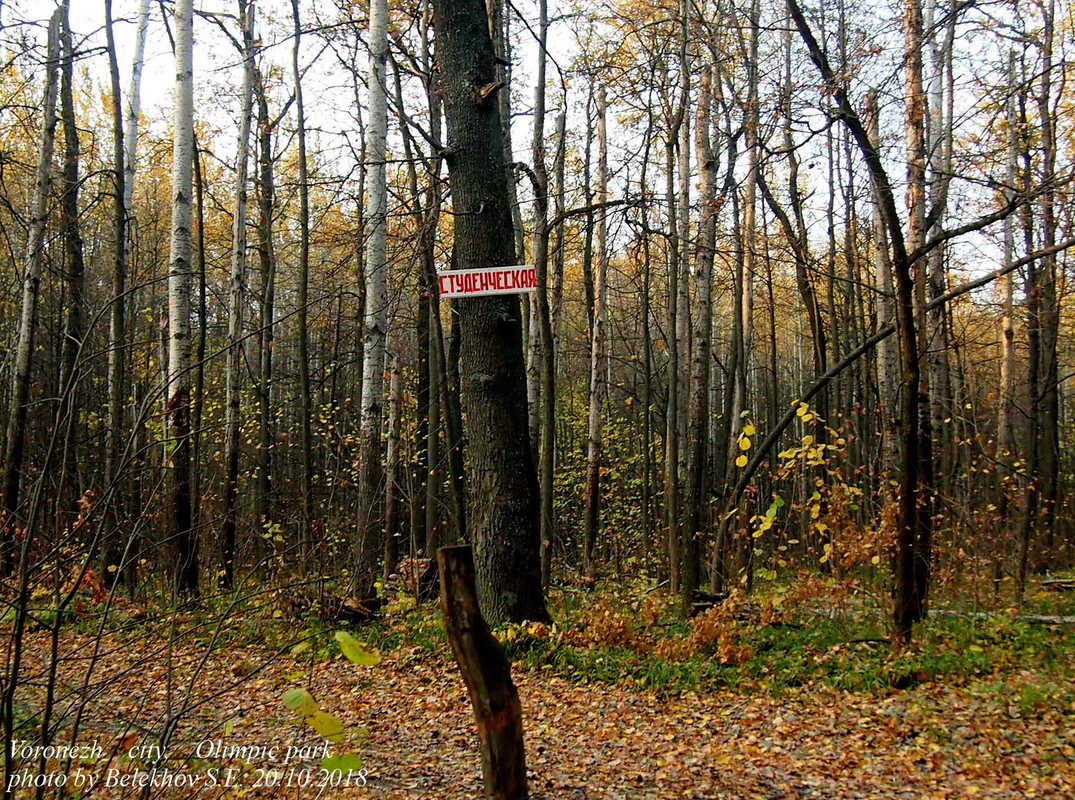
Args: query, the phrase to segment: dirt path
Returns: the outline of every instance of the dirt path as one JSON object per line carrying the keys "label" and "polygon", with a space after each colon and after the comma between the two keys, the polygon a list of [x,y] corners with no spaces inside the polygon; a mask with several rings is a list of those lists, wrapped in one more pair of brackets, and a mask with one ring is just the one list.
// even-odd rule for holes
{"label": "dirt path", "polygon": [[[527,751],[533,800],[647,800],[659,798],[763,798],[1058,798],[1075,798],[1075,709],[1055,702],[1022,712],[1011,689],[999,684],[989,691],[954,690],[928,684],[886,698],[803,689],[780,698],[736,694],[686,695],[667,700],[616,686],[578,684],[544,674],[526,672],[516,675],[526,718]],[[174,709],[203,653],[192,647],[175,655],[172,687],[162,651],[110,638],[86,695],[81,688],[89,640],[67,640],[60,688],[68,706],[78,696],[89,696],[80,743],[99,742],[103,756],[78,768],[98,781],[85,798],[139,797],[134,781],[157,779],[150,797],[341,797],[458,800],[481,797],[477,744],[462,683],[452,665],[402,652],[366,670],[339,659],[323,662],[278,658],[263,666],[265,650],[214,652],[193,684],[193,707],[178,725],[167,759],[152,772],[150,752],[140,759],[109,758],[109,751],[152,744],[169,701]],[[351,775],[352,786],[318,786],[318,760],[295,755],[285,764],[287,747],[315,747],[320,739],[279,702],[284,690],[300,685],[351,728],[345,745],[331,748],[331,753],[355,752],[364,759],[363,773]],[[26,690],[25,709],[34,708],[34,690]],[[42,658],[35,654],[25,666],[39,670]],[[63,772],[58,762],[50,762],[47,773]],[[368,737],[353,733],[359,725],[368,728]]]}

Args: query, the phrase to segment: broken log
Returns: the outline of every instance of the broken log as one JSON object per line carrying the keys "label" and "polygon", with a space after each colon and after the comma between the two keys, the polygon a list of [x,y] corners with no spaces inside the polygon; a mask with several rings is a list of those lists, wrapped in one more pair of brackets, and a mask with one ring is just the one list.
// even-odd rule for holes
{"label": "broken log", "polygon": [[528,795],[520,699],[510,674],[510,665],[499,643],[490,631],[478,607],[472,550],[469,546],[444,547],[437,551],[441,588],[441,607],[449,640],[469,694],[481,745],[481,761],[486,797],[490,800],[525,800]]}
{"label": "broken log", "polygon": [[1061,592],[1070,592],[1075,591],[1075,579],[1060,578],[1058,579],[1041,580],[1041,588],[1046,591]]}

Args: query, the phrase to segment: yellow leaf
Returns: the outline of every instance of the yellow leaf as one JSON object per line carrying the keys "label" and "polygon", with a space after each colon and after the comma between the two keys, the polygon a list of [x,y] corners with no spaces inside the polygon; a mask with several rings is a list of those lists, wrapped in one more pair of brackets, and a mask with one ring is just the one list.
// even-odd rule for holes
{"label": "yellow leaf", "polygon": [[751,440],[746,436],[742,436],[739,441],[739,448],[744,451],[749,450],[751,446]]}
{"label": "yellow leaf", "polygon": [[746,466],[748,462],[748,457],[744,454],[742,454],[737,457],[735,462],[736,466],[741,468]]}
{"label": "yellow leaf", "polygon": [[879,555],[874,555],[871,559],[871,563],[874,565],[878,565],[879,564],[881,559]]}
{"label": "yellow leaf", "polygon": [[756,431],[755,426],[751,423],[747,423],[743,428],[743,434],[746,436],[753,436]]}

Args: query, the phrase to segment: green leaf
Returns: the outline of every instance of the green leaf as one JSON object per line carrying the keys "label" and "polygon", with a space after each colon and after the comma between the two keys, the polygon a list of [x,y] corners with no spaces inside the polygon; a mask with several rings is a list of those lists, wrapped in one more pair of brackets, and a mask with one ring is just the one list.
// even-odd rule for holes
{"label": "green leaf", "polygon": [[316,713],[306,716],[306,721],[323,738],[338,744],[343,741],[345,728],[342,722],[332,715],[322,711],[317,711]]}
{"label": "green leaf", "polygon": [[364,666],[374,666],[380,662],[380,655],[365,648],[366,646],[344,631],[338,631],[333,635],[345,656],[353,663]]}
{"label": "green leaf", "polygon": [[318,712],[318,704],[306,688],[296,688],[288,691],[284,694],[283,699],[284,705],[291,710],[297,712],[300,716],[308,717]]}
{"label": "green leaf", "polygon": [[234,732],[235,724],[234,719],[230,719],[225,722],[223,729],[224,735],[229,736]]}
{"label": "green leaf", "polygon": [[309,640],[305,640],[292,647],[290,652],[292,656],[298,656],[310,649],[312,645]]}
{"label": "green leaf", "polygon": [[362,767],[363,763],[362,759],[358,756],[353,754],[344,754],[325,758],[320,761],[321,768],[330,773],[337,771],[344,773],[351,771],[356,771]]}

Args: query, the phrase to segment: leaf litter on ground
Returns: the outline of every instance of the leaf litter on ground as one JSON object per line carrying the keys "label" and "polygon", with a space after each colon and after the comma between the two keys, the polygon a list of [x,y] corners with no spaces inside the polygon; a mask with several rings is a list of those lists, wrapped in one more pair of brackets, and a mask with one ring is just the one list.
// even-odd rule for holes
{"label": "leaf litter on ground", "polygon": [[[522,699],[531,795],[534,800],[601,800],[841,798],[1075,798],[1075,711],[1068,700],[1018,703],[1023,676],[959,687],[928,683],[884,697],[805,685],[776,696],[740,692],[684,693],[669,698],[616,684],[575,682],[548,671],[514,668],[514,676]],[[174,727],[166,760],[156,767],[203,778],[196,787],[150,787],[153,798],[344,797],[414,800],[460,800],[483,797],[476,735],[465,689],[454,663],[443,655],[416,656],[405,648],[383,656],[378,665],[360,669],[341,653],[323,661],[255,645],[215,649],[189,644],[170,652],[114,633],[104,634],[93,675],[86,681],[86,656],[94,646],[93,637],[64,633],[60,659],[61,708],[85,704],[78,743],[100,742],[105,757],[80,766],[85,772],[114,777],[152,770],[151,757],[129,758],[120,751],[157,742],[170,713],[186,706]],[[287,692],[290,704],[309,714],[314,703],[345,725],[344,742],[328,745],[281,700]],[[319,766],[324,756],[359,756],[363,765],[347,785],[319,785]],[[32,633],[22,674],[34,682],[43,675],[48,637]],[[141,790],[100,781],[88,798],[140,798]],[[19,694],[28,714],[40,706],[40,690]],[[220,782],[230,767],[234,785],[211,785],[205,776],[214,768]],[[286,749],[295,748],[295,758],[284,764]]]}

